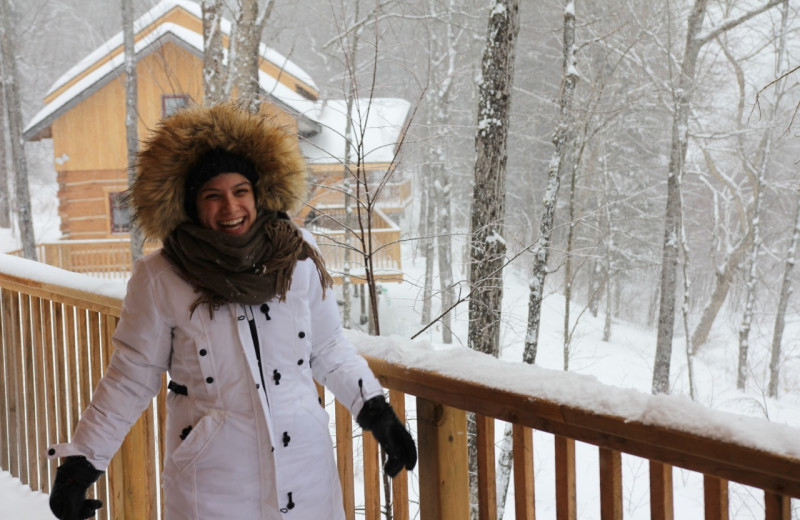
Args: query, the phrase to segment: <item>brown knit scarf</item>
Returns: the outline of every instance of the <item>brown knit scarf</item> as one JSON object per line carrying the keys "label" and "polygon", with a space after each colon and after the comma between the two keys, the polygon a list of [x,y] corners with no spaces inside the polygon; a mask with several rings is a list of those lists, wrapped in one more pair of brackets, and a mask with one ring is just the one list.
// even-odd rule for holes
{"label": "brown knit scarf", "polygon": [[299,260],[311,258],[316,266],[323,292],[334,284],[319,252],[304,240],[300,228],[291,221],[285,213],[264,212],[259,214],[251,228],[244,235],[230,235],[209,229],[193,223],[185,223],[174,230],[164,241],[163,252],[179,269],[185,279],[198,289],[202,295],[189,307],[192,314],[200,304],[207,303],[212,317],[214,309],[231,302],[254,305],[265,302],[277,296],[283,302],[290,287],[294,267]]}

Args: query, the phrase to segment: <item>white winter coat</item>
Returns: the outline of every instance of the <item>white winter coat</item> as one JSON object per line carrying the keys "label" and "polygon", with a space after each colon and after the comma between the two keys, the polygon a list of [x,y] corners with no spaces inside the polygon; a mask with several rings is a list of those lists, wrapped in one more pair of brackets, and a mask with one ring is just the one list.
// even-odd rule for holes
{"label": "white winter coat", "polygon": [[[123,304],[121,318],[113,337],[115,350],[107,370],[82,417],[70,443],[52,446],[51,456],[85,455],[96,468],[105,470],[127,432],[160,389],[162,372],[168,371],[171,381],[186,388],[186,395],[170,391],[167,398],[166,452],[163,476],[165,520],[278,519],[314,520],[343,519],[341,493],[328,426],[329,416],[320,405],[313,378],[327,387],[356,417],[364,401],[383,392],[366,363],[343,336],[334,293],[329,289],[324,300],[317,270],[311,260],[298,261],[285,302],[268,301],[265,306],[226,305],[216,310],[212,320],[206,305],[200,305],[190,317],[189,306],[199,296],[161,253],[157,252],[137,261]],[[248,318],[254,319],[261,351],[262,370],[258,364]]]}

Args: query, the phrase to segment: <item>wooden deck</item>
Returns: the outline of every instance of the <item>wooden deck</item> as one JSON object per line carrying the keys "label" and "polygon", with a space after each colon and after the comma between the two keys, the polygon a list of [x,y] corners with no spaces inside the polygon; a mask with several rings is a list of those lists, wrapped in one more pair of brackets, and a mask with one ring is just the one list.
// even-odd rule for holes
{"label": "wooden deck", "polygon": [[[554,436],[555,456],[556,519],[579,519],[576,501],[576,441],[598,447],[601,519],[622,519],[623,507],[621,456],[628,453],[649,460],[650,518],[661,520],[673,519],[673,466],[703,474],[705,519],[729,519],[728,482],[738,482],[763,490],[763,517],[768,520],[790,520],[791,497],[800,498],[800,459],[730,440],[722,441],[669,426],[656,426],[627,418],[621,402],[619,413],[600,413],[504,388],[503,381],[474,381],[375,358],[367,358],[374,372],[390,391],[391,400],[402,417],[406,398],[416,399],[416,419],[409,422],[419,446],[419,500],[410,496],[408,473],[404,471],[394,482],[391,508],[396,520],[409,520],[417,509],[422,520],[468,519],[466,412],[477,413],[478,474],[480,519],[496,519],[494,426],[498,420],[513,424],[514,488],[516,519],[535,519],[533,433],[534,429]],[[112,350],[110,339],[118,319],[121,301],[117,296],[64,286],[52,281],[65,278],[63,271],[0,255],[0,334],[2,361],[0,380],[0,466],[36,490],[48,492],[56,466],[43,453],[48,443],[68,440],[80,411],[89,401]],[[165,394],[163,390],[132,430],[95,491],[106,503],[98,519],[161,519],[158,471],[163,444]],[[371,436],[354,435],[353,421],[342,405],[335,404],[336,450],[348,519],[356,519],[355,482],[364,481],[364,502],[359,509],[359,518],[378,520],[386,501],[381,489],[378,450]],[[732,431],[729,439],[753,437],[744,426],[740,432]],[[97,283],[86,277],[86,288]],[[705,431],[703,423],[693,431]],[[363,459],[363,467],[353,463]]]}

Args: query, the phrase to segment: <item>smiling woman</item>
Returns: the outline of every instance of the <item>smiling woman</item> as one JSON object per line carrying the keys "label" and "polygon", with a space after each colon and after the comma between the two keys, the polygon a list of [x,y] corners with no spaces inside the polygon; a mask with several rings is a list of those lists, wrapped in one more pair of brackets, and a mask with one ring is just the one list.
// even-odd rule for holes
{"label": "smiling woman", "polygon": [[58,470],[49,503],[61,520],[89,518],[101,502],[86,499],[86,492],[103,473],[132,424],[160,390],[163,372],[169,372],[163,482],[165,519],[182,520],[213,518],[275,519],[290,511],[295,518],[344,519],[343,501],[326,415],[314,381],[328,387],[365,430],[370,430],[389,456],[384,470],[392,477],[416,464],[415,441],[384,398],[382,386],[342,331],[331,279],[311,233],[298,227],[288,216],[305,198],[305,163],[294,134],[259,115],[228,105],[184,109],[165,119],[141,152],[131,198],[144,235],[163,240],[163,249],[136,262],[113,337],[114,355],[69,443],[52,446],[49,456],[67,458]]}
{"label": "smiling woman", "polygon": [[256,220],[256,209],[253,188],[249,180],[239,173],[222,173],[207,181],[200,189],[197,195],[197,219],[202,226],[213,230],[235,235],[245,234]]}

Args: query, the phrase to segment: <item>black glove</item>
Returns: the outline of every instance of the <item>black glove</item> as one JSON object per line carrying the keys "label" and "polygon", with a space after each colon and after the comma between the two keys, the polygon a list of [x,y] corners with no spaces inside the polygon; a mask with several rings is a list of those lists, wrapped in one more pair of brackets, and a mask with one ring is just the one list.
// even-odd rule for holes
{"label": "black glove", "polygon": [[391,477],[395,477],[404,467],[410,471],[415,467],[417,456],[416,448],[413,438],[382,395],[367,400],[364,404],[356,419],[363,430],[370,430],[387,455],[387,460],[384,466],[384,471]]}
{"label": "black glove", "polygon": [[86,492],[105,472],[97,470],[84,456],[70,456],[65,458],[64,463],[58,467],[54,484],[51,491],[49,501],[50,509],[59,520],[83,520],[94,516],[96,510],[102,506],[102,501],[94,499],[86,499]]}

